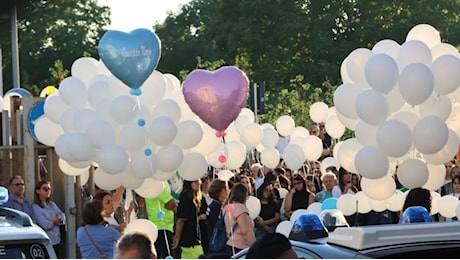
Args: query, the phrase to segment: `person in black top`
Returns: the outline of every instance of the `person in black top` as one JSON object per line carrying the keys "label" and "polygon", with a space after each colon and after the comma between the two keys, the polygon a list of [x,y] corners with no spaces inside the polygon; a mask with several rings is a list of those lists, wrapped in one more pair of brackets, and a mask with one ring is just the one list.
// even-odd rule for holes
{"label": "person in black top", "polygon": [[[209,195],[212,199],[212,201],[207,208],[206,213],[206,222],[208,238],[208,241],[210,241],[212,233],[222,208],[222,206],[228,195],[228,187],[227,182],[219,179],[214,179],[209,186],[208,191]],[[216,253],[218,252],[209,252],[209,254]]]}
{"label": "person in black top", "polygon": [[307,209],[309,205],[315,202],[315,198],[314,194],[308,191],[306,185],[306,181],[302,176],[298,174],[293,175],[292,187],[293,187],[287,195],[286,195],[284,208],[286,217],[289,218],[294,211],[298,209]]}
{"label": "person in black top", "polygon": [[260,238],[269,233],[274,232],[276,226],[280,220],[280,205],[275,202],[273,191],[273,185],[269,183],[264,182],[261,186],[257,191],[257,198],[260,200],[261,208],[259,215],[255,220],[255,224],[256,226],[255,231],[256,239]]}
{"label": "person in black top", "polygon": [[201,197],[200,186],[202,180],[192,181],[184,180],[183,185],[183,190],[180,195],[179,200],[179,204],[177,208],[177,218],[175,228],[176,228],[174,238],[173,237],[172,249],[175,249],[180,246],[181,250],[181,258],[186,259],[197,259],[203,252],[199,236],[200,236],[198,226],[198,210],[201,204],[202,195]]}

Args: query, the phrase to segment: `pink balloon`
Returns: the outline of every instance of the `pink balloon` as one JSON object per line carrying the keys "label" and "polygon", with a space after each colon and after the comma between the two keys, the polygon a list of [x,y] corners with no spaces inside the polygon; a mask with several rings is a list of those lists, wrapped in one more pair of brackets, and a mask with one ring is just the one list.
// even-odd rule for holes
{"label": "pink balloon", "polygon": [[236,119],[248,99],[249,81],[245,73],[236,67],[232,66],[225,66],[213,72],[205,70],[195,70],[188,75],[183,84],[183,92],[185,100],[193,112],[197,115],[212,128],[218,131],[223,131]]}

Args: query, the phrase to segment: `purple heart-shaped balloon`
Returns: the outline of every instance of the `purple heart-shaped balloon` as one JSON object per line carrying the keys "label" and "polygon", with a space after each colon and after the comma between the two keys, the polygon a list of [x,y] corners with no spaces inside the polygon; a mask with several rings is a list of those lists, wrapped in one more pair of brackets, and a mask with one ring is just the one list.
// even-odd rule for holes
{"label": "purple heart-shaped balloon", "polygon": [[232,66],[225,66],[213,72],[205,70],[195,70],[188,75],[183,84],[183,92],[185,100],[193,112],[211,127],[217,131],[224,131],[238,116],[247,101],[249,86],[249,81],[245,73],[236,67]]}

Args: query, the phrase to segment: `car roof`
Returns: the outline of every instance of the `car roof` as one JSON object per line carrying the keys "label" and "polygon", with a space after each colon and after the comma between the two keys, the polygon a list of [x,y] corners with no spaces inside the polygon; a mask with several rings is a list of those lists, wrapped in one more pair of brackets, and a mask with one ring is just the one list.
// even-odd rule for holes
{"label": "car roof", "polygon": [[0,241],[29,240],[39,240],[48,241],[49,238],[45,231],[31,221],[30,217],[24,213],[13,209],[5,208],[0,207]]}
{"label": "car roof", "polygon": [[355,250],[364,250],[394,245],[407,245],[416,243],[448,241],[456,241],[460,242],[460,222],[433,222],[431,223],[419,223],[397,224],[389,224],[358,227],[338,228],[331,232],[327,240],[329,244],[341,246]]}

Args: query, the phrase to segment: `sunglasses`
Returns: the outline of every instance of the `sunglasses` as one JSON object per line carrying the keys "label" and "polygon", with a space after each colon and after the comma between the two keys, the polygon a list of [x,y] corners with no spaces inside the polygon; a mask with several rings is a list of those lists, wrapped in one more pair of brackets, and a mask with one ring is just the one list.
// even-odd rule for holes
{"label": "sunglasses", "polygon": [[22,183],[18,183],[14,184],[11,185],[18,187],[20,186],[24,186],[26,184]]}
{"label": "sunglasses", "polygon": [[40,189],[46,190],[44,191],[49,191],[53,189],[50,187],[43,187]]}

